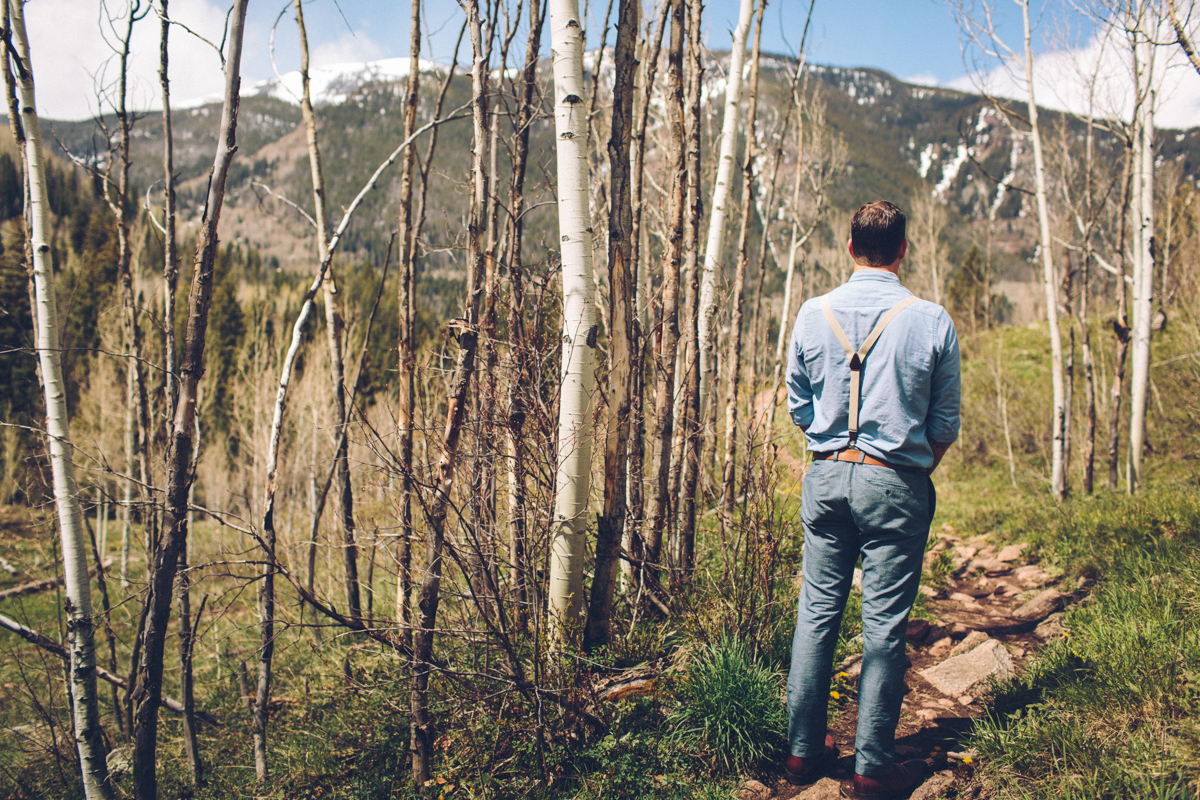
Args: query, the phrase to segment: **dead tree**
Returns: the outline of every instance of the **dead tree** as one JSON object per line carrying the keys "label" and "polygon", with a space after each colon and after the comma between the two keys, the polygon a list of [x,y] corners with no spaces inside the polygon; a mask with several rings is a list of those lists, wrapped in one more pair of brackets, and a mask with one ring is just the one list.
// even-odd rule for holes
{"label": "dead tree", "polygon": [[[674,416],[677,351],[680,337],[679,311],[680,273],[683,251],[687,175],[684,122],[683,56],[687,20],[687,9],[684,0],[669,0],[671,35],[668,48],[666,105],[669,143],[667,244],[661,292],[661,319],[657,350],[654,355],[655,392],[650,431],[651,458],[649,490],[643,536],[645,547],[642,556],[652,564],[661,564],[663,536],[670,510],[669,480],[675,421]],[[642,569],[639,580],[648,580]]]}
{"label": "dead tree", "polygon": [[240,93],[240,67],[247,0],[240,0],[234,5],[229,24],[228,51],[224,58],[225,90],[217,147],[198,238],[180,373],[179,397],[169,442],[166,502],[160,546],[156,550],[141,635],[143,651],[132,699],[135,706],[133,783],[137,800],[152,800],[157,797],[156,762],[157,731],[162,679],[164,646],[168,628],[172,595],[180,550],[186,546],[188,495],[193,475],[193,450],[198,383],[203,371],[204,350],[218,244],[217,232],[229,168],[236,150],[236,124]]}
{"label": "dead tree", "polygon": [[480,303],[486,266],[486,207],[488,192],[488,174],[486,164],[486,134],[488,65],[485,60],[479,0],[460,0],[466,12],[472,47],[472,195],[469,216],[467,282],[464,313],[458,332],[459,353],[451,380],[442,450],[434,475],[434,495],[428,508],[426,544],[418,604],[419,617],[413,638],[410,735],[413,783],[421,789],[429,779],[435,736],[429,709],[429,683],[433,667],[433,648],[440,594],[446,522],[458,451],[478,344]]}
{"label": "dead tree", "polygon": [[677,380],[683,384],[678,391],[681,407],[676,410],[676,418],[681,421],[679,463],[682,470],[679,481],[675,534],[671,553],[674,569],[688,577],[694,568],[694,551],[703,421],[700,415],[700,352],[699,321],[701,313],[699,249],[704,203],[700,188],[701,168],[701,116],[703,65],[703,47],[700,28],[702,3],[693,3],[689,23],[687,106],[685,129],[688,203],[684,234],[685,306],[687,310],[683,335],[685,341],[682,380],[677,366]]}
{"label": "dead tree", "polygon": [[627,452],[630,424],[633,359],[633,337],[635,286],[631,270],[632,226],[632,201],[629,183],[629,159],[636,66],[636,49],[640,0],[621,0],[614,56],[615,75],[611,135],[608,145],[610,180],[609,246],[608,250],[610,335],[609,339],[603,509],[598,519],[595,549],[595,566],[584,641],[588,648],[603,644],[608,638],[619,555],[626,511]]}
{"label": "dead tree", "polygon": [[529,31],[515,117],[509,207],[508,251],[510,368],[511,382],[508,412],[508,427],[511,456],[509,475],[510,487],[510,513],[509,551],[515,595],[517,631],[523,631],[529,617],[532,595],[536,593],[536,583],[530,569],[529,554],[525,451],[523,428],[528,404],[524,388],[531,369],[529,348],[524,320],[525,277],[522,257],[525,205],[525,181],[529,158],[530,133],[539,113],[534,99],[539,87],[537,73],[543,29],[548,7],[539,0],[529,0]]}
{"label": "dead tree", "polygon": [[[309,80],[309,55],[307,34],[304,22],[302,0],[293,0],[299,36],[301,56],[301,109],[305,127],[314,197],[314,216],[318,245],[318,259],[325,261],[329,246],[325,182]],[[348,455],[348,438],[338,435],[338,449],[334,452],[335,475],[341,511],[340,521],[343,533],[343,555],[347,612],[352,618],[362,615],[357,562],[358,547],[355,536],[354,502]],[[333,412],[339,431],[348,424],[346,404],[343,343],[344,325],[332,262],[330,262],[323,286],[324,307],[330,359],[334,406]]]}

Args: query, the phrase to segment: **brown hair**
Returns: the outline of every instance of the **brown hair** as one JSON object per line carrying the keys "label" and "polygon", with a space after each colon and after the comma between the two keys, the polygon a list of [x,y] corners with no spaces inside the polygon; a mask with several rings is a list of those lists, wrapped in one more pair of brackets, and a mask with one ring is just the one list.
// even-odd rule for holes
{"label": "brown hair", "polygon": [[906,236],[906,219],[899,207],[887,201],[879,200],[863,204],[853,216],[851,223],[851,241],[856,262],[875,267],[888,265],[896,261]]}

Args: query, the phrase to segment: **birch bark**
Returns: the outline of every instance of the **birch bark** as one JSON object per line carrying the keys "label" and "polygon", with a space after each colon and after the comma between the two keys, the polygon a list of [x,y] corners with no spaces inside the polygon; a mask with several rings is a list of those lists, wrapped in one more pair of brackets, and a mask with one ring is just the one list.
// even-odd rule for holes
{"label": "birch bark", "polygon": [[55,503],[62,546],[69,653],[68,677],[76,748],[79,755],[84,792],[88,800],[113,797],[108,778],[104,740],[100,722],[96,679],[95,646],[84,517],[75,477],[60,348],[53,266],[51,260],[49,203],[42,136],[36,108],[34,78],[21,0],[8,0],[8,14],[13,46],[9,56],[16,73],[16,92],[19,99],[20,124],[26,138],[25,165],[33,274],[37,350],[46,408],[46,421]]}
{"label": "birch bark", "polygon": [[1053,396],[1052,421],[1051,478],[1052,490],[1058,500],[1065,499],[1067,488],[1064,466],[1065,386],[1063,370],[1063,350],[1058,321],[1058,284],[1054,268],[1043,150],[1034,85],[1034,70],[1032,48],[1032,31],[1030,23],[1028,0],[1018,0],[1022,13],[1023,24],[1024,56],[1022,63],[1027,90],[1027,106],[1034,157],[1035,185],[1046,308],[1051,348],[1051,372]]}
{"label": "birch bark", "polygon": [[1154,81],[1154,45],[1146,28],[1151,11],[1148,3],[1138,3],[1133,35],[1134,73],[1137,86],[1137,105],[1135,113],[1134,232],[1133,317],[1131,351],[1129,466],[1127,477],[1128,491],[1134,494],[1144,481],[1144,457],[1146,434],[1147,391],[1149,383],[1153,305],[1154,259],[1154,108],[1156,100]]}
{"label": "birch bark", "polygon": [[725,104],[722,128],[719,141],[718,170],[711,201],[708,234],[703,263],[698,324],[700,383],[699,408],[702,420],[707,410],[709,394],[715,381],[716,330],[714,326],[717,308],[716,288],[724,247],[727,215],[735,173],[743,65],[754,6],[754,0],[740,0],[739,19],[733,33],[729,68],[726,78]]}
{"label": "birch bark", "polygon": [[548,627],[552,641],[564,641],[583,620],[583,537],[589,494],[592,432],[589,428],[593,388],[596,338],[595,289],[592,279],[592,230],[589,209],[588,119],[583,66],[583,35],[577,0],[550,0],[551,44],[554,71],[558,205],[563,294],[563,340],[555,499],[550,563]]}

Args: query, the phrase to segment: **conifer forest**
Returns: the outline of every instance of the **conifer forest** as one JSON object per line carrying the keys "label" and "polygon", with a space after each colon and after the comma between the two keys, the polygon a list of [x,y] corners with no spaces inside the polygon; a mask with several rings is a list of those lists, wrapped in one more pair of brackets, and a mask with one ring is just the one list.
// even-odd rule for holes
{"label": "conifer forest", "polygon": [[[905,210],[909,245],[899,279],[951,313],[962,351],[962,432],[934,476],[939,501],[907,637],[910,664],[896,750],[929,763],[920,798],[1197,798],[1200,788],[1200,119],[1181,126],[1164,110],[1200,78],[1200,8],[1190,0],[945,0],[922,12],[952,22],[970,85],[922,85],[874,68],[824,65],[814,56],[827,0],[395,0],[408,21],[383,60],[317,64],[325,24],[356,0],[277,0],[265,18],[257,0],[219,0],[224,30],[198,31],[184,20],[195,0],[77,0],[112,53],[96,76],[91,118],[63,120],[38,111],[69,48],[30,34],[49,0],[2,0],[7,133],[0,133],[0,798],[837,798],[837,773],[805,789],[783,780],[788,727],[785,700],[803,552],[799,497],[811,454],[786,408],[787,347],[800,305],[845,283],[854,267],[846,246],[854,209],[882,197]],[[848,768],[852,760],[862,639],[855,587],[841,625],[829,711]],[[988,674],[948,690],[940,665],[988,650],[996,660]],[[268,42],[299,56],[257,83],[244,68]],[[197,100],[174,87],[200,70],[222,91]],[[1058,102],[1047,88],[1070,82],[1073,100]]]}

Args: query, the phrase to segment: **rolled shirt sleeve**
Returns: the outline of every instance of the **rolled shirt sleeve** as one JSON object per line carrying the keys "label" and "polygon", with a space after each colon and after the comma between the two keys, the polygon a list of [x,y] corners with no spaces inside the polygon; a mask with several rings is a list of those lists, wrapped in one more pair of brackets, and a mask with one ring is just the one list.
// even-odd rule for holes
{"label": "rolled shirt sleeve", "polygon": [[961,381],[959,344],[953,323],[949,315],[943,311],[938,321],[936,337],[936,363],[931,377],[929,409],[927,419],[926,433],[931,444],[949,445],[958,439],[960,428]]}
{"label": "rolled shirt sleeve", "polygon": [[802,307],[795,323],[789,346],[786,379],[788,398],[788,410],[793,422],[804,429],[810,426],[814,420],[813,391],[802,351],[803,331],[805,314]]}

